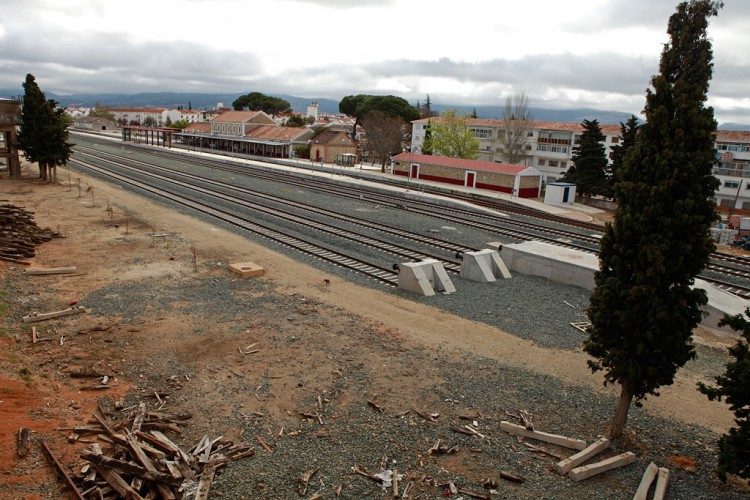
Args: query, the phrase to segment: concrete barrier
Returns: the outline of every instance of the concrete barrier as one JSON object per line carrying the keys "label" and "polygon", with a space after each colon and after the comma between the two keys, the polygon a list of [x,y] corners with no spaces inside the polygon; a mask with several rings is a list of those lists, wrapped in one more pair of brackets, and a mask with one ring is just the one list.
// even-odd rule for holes
{"label": "concrete barrier", "polygon": [[507,267],[496,250],[485,249],[480,251],[468,252],[463,253],[460,273],[460,277],[471,281],[484,282],[495,282],[497,277],[502,277],[506,279],[511,278],[511,274]]}
{"label": "concrete barrier", "polygon": [[427,259],[422,261],[405,263],[399,265],[398,287],[405,290],[425,296],[433,296],[437,292],[447,294],[456,292],[456,290],[453,284],[443,266],[440,262],[434,259]]}

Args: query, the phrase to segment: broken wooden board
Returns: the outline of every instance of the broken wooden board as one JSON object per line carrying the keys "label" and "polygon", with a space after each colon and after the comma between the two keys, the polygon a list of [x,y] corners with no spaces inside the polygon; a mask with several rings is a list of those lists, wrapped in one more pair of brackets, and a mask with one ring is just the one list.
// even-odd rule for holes
{"label": "broken wooden board", "polygon": [[658,471],[658,475],[656,487],[655,486],[654,500],[663,500],[665,495],[669,480],[670,472],[668,468],[661,467]]}
{"label": "broken wooden board", "polygon": [[522,426],[505,421],[501,421],[500,427],[503,431],[543,441],[573,449],[582,450],[586,448],[586,444],[585,441],[569,438],[563,436],[536,431],[529,430]]}
{"label": "broken wooden board", "polygon": [[609,447],[609,440],[605,438],[601,438],[583,450],[559,462],[554,465],[555,470],[560,474],[564,475],[577,466]]}
{"label": "broken wooden board", "polygon": [[601,473],[617,468],[628,465],[636,461],[636,455],[632,452],[626,452],[621,454],[596,463],[579,467],[574,469],[569,473],[569,477],[576,481],[580,481]]}
{"label": "broken wooden board", "polygon": [[250,262],[245,262],[243,263],[236,263],[228,265],[229,270],[238,275],[242,278],[250,278],[262,276],[265,274],[265,269],[258,265],[254,263]]}
{"label": "broken wooden board", "polygon": [[73,306],[65,310],[47,313],[33,313],[30,315],[24,316],[22,319],[24,323],[29,323],[48,320],[49,319],[71,315],[83,313],[87,312],[86,308],[79,306]]}
{"label": "broken wooden board", "polygon": [[25,274],[30,275],[44,275],[65,274],[69,274],[78,272],[76,266],[68,266],[66,267],[44,268],[29,268],[25,269]]}
{"label": "broken wooden board", "polygon": [[659,470],[658,466],[655,463],[651,462],[645,471],[638,488],[632,500],[647,500],[650,487]]}

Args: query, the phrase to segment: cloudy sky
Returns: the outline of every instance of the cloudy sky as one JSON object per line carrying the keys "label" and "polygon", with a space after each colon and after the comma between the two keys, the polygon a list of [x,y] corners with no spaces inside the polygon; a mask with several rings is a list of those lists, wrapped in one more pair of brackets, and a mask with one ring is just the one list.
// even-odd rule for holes
{"label": "cloudy sky", "polygon": [[[415,103],[429,94],[433,103],[501,106],[507,96],[525,91],[533,107],[554,108],[585,107],[639,113],[643,106],[645,90],[657,69],[669,17],[675,10],[678,0],[109,0],[2,0],[0,15],[0,88],[19,89],[27,73],[33,74],[42,89],[56,94],[122,92],[261,92],[336,99],[358,93],[393,94]],[[750,123],[750,0],[725,0],[725,7],[708,28],[714,47],[715,69],[709,97],[719,122]]]}

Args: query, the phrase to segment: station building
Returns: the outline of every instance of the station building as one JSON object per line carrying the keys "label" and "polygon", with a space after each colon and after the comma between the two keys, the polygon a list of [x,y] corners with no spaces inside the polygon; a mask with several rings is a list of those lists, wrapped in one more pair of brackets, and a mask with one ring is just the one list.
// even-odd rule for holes
{"label": "station building", "polygon": [[404,152],[392,158],[390,172],[395,175],[406,177],[410,179],[431,181],[480,189],[484,189],[506,193],[523,198],[539,198],[542,185],[542,173],[535,168],[525,166],[420,154],[413,154],[409,152]]}

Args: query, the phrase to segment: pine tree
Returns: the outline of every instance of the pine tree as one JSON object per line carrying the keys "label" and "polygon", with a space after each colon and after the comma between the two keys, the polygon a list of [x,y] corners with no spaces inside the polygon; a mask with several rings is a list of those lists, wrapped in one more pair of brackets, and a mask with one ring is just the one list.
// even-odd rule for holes
{"label": "pine tree", "polygon": [[690,336],[702,317],[701,307],[707,303],[706,292],[692,288],[695,277],[705,266],[714,247],[708,231],[715,220],[713,194],[719,183],[711,173],[715,160],[714,140],[716,131],[713,109],[704,107],[713,68],[711,43],[707,37],[708,18],[718,15],[722,3],[706,0],[689,0],[679,4],[668,25],[669,42],[662,51],[659,74],[652,78],[644,110],[647,121],[639,128],[637,141],[625,158],[621,179],[616,188],[618,205],[601,241],[600,269],[595,275],[595,286],[587,313],[592,325],[583,349],[595,359],[588,362],[593,371],[604,370],[605,383],[619,383],[621,391],[610,429],[611,437],[621,436],[633,398],[637,405],[648,395],[658,395],[657,388],[673,383],[677,370],[696,355]]}
{"label": "pine tree", "polygon": [[573,164],[563,178],[564,182],[572,182],[577,184],[577,192],[584,197],[584,204],[589,202],[591,195],[601,194],[606,191],[606,171],[608,164],[605,148],[603,144],[605,137],[597,120],[585,120],[581,123],[584,129],[572,152],[572,160]]}
{"label": "pine tree", "polygon": [[[726,474],[731,473],[750,480],[750,322],[741,315],[731,317],[727,316],[720,322],[720,326],[728,325],[736,331],[741,332],[742,336],[735,345],[729,348],[729,353],[735,360],[726,364],[726,370],[723,375],[716,378],[717,387],[709,387],[703,383],[699,383],[699,390],[711,399],[720,401],[724,398],[735,416],[735,422],[737,426],[730,429],[728,434],[723,435],[719,441],[718,475],[722,480],[726,480]],[[745,312],[746,316],[750,317],[750,307]]]}

